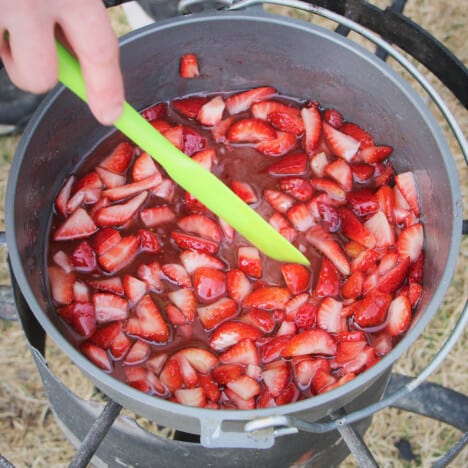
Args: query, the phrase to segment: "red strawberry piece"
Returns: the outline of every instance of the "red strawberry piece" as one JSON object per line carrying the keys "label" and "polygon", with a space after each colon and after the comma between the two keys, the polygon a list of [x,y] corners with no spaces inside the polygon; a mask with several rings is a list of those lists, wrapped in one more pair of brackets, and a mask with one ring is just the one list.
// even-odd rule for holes
{"label": "red strawberry piece", "polygon": [[164,137],[172,144],[181,151],[184,149],[184,130],[181,124],[176,126],[171,127],[164,131],[163,132]]}
{"label": "red strawberry piece", "polygon": [[171,237],[177,245],[179,247],[184,250],[189,249],[197,250],[197,251],[209,254],[213,254],[217,252],[219,247],[217,243],[210,240],[176,231],[170,233]]}
{"label": "red strawberry piece", "polygon": [[350,258],[354,259],[358,257],[362,252],[366,251],[365,247],[358,243],[353,241],[349,241],[344,244],[344,249],[346,253]]}
{"label": "red strawberry piece", "polygon": [[148,153],[144,152],[136,159],[132,169],[132,178],[134,182],[138,182],[154,175],[159,172],[152,157]]}
{"label": "red strawberry piece", "polygon": [[222,238],[222,234],[217,222],[206,216],[202,215],[195,214],[181,218],[177,223],[178,227],[187,233],[191,233],[210,240],[214,242],[220,242]]}
{"label": "red strawberry piece", "polygon": [[305,173],[307,165],[307,155],[302,152],[287,155],[283,157],[278,161],[266,168],[266,172],[271,175],[288,175],[301,174]]}
{"label": "red strawberry piece", "polygon": [[226,350],[240,341],[246,339],[256,340],[258,338],[262,335],[261,331],[255,327],[238,321],[229,321],[221,324],[213,333],[210,339],[210,347],[221,352]]}
{"label": "red strawberry piece", "polygon": [[185,316],[179,308],[174,305],[170,303],[168,303],[165,308],[166,314],[168,320],[171,324],[176,326],[179,325],[183,325],[187,324],[187,320]]}
{"label": "red strawberry piece", "polygon": [[198,152],[192,156],[192,160],[196,161],[199,164],[207,170],[210,171],[216,162],[217,158],[216,150],[212,148],[207,148],[209,149],[204,149]]}
{"label": "red strawberry piece", "polygon": [[308,302],[299,307],[296,312],[294,318],[294,322],[297,327],[304,330],[308,329],[315,328],[317,312],[318,308],[316,304]]}
{"label": "red strawberry piece", "polygon": [[174,283],[178,286],[185,288],[190,288],[192,285],[189,275],[183,266],[178,264],[164,264],[162,267],[162,271],[169,280]]}
{"label": "red strawberry piece", "polygon": [[70,260],[75,269],[81,271],[85,272],[89,272],[93,271],[96,267],[96,256],[94,251],[91,247],[87,241],[82,241],[74,250],[71,255]]}
{"label": "red strawberry piece", "polygon": [[114,294],[108,293],[95,293],[92,297],[96,315],[96,319],[99,324],[114,321],[126,319],[128,315],[129,306],[127,300]]}
{"label": "red strawberry piece", "polygon": [[371,190],[367,189],[362,189],[360,190],[354,191],[347,193],[346,197],[351,209],[355,215],[360,217],[375,213],[379,210],[379,202],[377,197]]}
{"label": "red strawberry piece", "polygon": [[293,295],[299,294],[303,292],[308,288],[310,280],[310,272],[305,266],[296,264],[283,264],[281,267],[281,272],[284,280],[287,286]]}
{"label": "red strawberry piece", "polygon": [[342,159],[338,159],[331,163],[326,166],[324,170],[326,175],[337,181],[340,186],[346,191],[348,192],[352,189],[353,181],[353,177],[351,169],[348,163]]}
{"label": "red strawberry piece", "polygon": [[311,155],[318,146],[321,137],[322,131],[322,122],[321,118],[320,113],[317,107],[313,106],[314,107],[304,108],[301,111],[301,115],[304,125],[305,134],[304,139],[304,147],[307,154]]}
{"label": "red strawberry piece", "polygon": [[58,195],[55,201],[55,206],[58,212],[65,218],[69,214],[67,206],[71,193],[72,187],[74,185],[76,178],[75,176],[70,176],[60,190]]}
{"label": "red strawberry piece", "polygon": [[[93,189],[102,189],[102,182],[99,176],[96,171],[92,171],[87,173],[75,182],[72,189],[72,193],[85,192],[84,202],[93,202],[98,201],[94,197],[94,193],[101,193],[99,192],[94,192]],[[91,195],[91,198],[88,196]]]}
{"label": "red strawberry piece", "polygon": [[111,355],[115,360],[119,360],[124,358],[131,346],[132,342],[122,330],[115,338],[110,346],[109,350]]}
{"label": "red strawberry piece", "polygon": [[134,216],[147,199],[148,192],[144,191],[124,203],[109,206],[100,209],[94,216],[95,222],[100,226],[104,227],[119,226],[124,224]]}
{"label": "red strawberry piece", "polygon": [[84,204],[86,195],[85,191],[80,191],[76,193],[68,200],[66,207],[67,214],[68,213],[72,213]]}
{"label": "red strawberry piece", "polygon": [[280,213],[276,213],[268,220],[275,230],[276,230],[290,242],[294,242],[296,238],[298,233],[284,217]]}
{"label": "red strawberry piece", "polygon": [[194,271],[193,278],[193,283],[194,291],[200,300],[209,302],[217,299],[225,294],[226,290],[226,274],[220,270],[208,267],[202,267]]}
{"label": "red strawberry piece", "polygon": [[91,287],[97,290],[114,294],[120,295],[124,295],[124,290],[121,278],[119,277],[113,277],[111,278],[106,278],[93,280],[89,280],[88,283]]}
{"label": "red strawberry piece", "polygon": [[237,269],[231,269],[226,275],[226,289],[230,297],[240,304],[248,295],[252,290],[252,286],[245,274],[241,270]]}
{"label": "red strawberry piece", "polygon": [[283,191],[292,196],[299,201],[306,202],[310,200],[313,194],[313,189],[310,183],[306,180],[300,177],[285,177],[280,180],[278,185]]}
{"label": "red strawberry piece", "polygon": [[244,273],[249,276],[256,278],[260,278],[263,272],[262,263],[258,249],[254,247],[243,246],[238,248],[237,257],[237,261],[239,269]]}
{"label": "red strawberry piece", "polygon": [[264,121],[252,118],[247,118],[239,120],[232,124],[227,133],[228,140],[233,143],[255,143],[277,139],[277,132],[271,125]]}
{"label": "red strawberry piece", "polygon": [[199,374],[198,377],[201,389],[202,387],[208,400],[216,402],[220,399],[221,393],[218,386],[212,378],[208,375]]}
{"label": "red strawberry piece", "polygon": [[366,341],[366,334],[363,332],[359,330],[355,330],[353,331],[348,331],[342,332],[337,335],[337,338],[339,342],[349,342]]}
{"label": "red strawberry piece", "polygon": [[96,316],[93,304],[89,302],[74,302],[58,309],[59,315],[72,326],[72,328],[82,336],[88,338],[96,331]]}
{"label": "red strawberry piece", "polygon": [[395,177],[395,181],[399,189],[405,198],[415,215],[419,216],[420,213],[418,193],[415,178],[413,172],[405,172],[399,174]]}
{"label": "red strawberry piece", "polygon": [[262,373],[262,380],[272,397],[277,397],[290,381],[290,372],[287,365],[284,361],[276,361],[267,365]]}
{"label": "red strawberry piece", "polygon": [[339,272],[333,263],[325,256],[322,261],[321,267],[317,283],[314,292],[317,296],[321,297],[330,296],[336,297],[340,294],[340,289],[341,277]]}
{"label": "red strawberry piece", "polygon": [[265,333],[271,333],[275,326],[276,322],[271,313],[261,309],[252,308],[246,313],[242,315],[239,319],[245,323],[252,325],[258,328]]}
{"label": "red strawberry piece", "polygon": [[187,347],[178,352],[175,356],[182,355],[196,371],[203,374],[207,374],[212,371],[214,367],[218,364],[218,358],[214,354],[209,351],[205,349],[194,347]]}
{"label": "red strawberry piece", "polygon": [[300,394],[298,389],[294,383],[290,382],[281,392],[275,399],[276,406],[279,406],[291,403],[297,400]]}
{"label": "red strawberry piece", "polygon": [[224,404],[232,409],[232,405],[234,405],[234,408],[241,410],[251,410],[255,409],[255,398],[245,399],[241,398],[238,394],[229,388],[224,388],[224,395],[230,400]]}
{"label": "red strawberry piece", "polygon": [[77,302],[89,302],[90,300],[90,296],[89,289],[84,282],[80,281],[75,281],[73,285],[73,293],[74,301]]}
{"label": "red strawberry piece", "polygon": [[253,117],[258,119],[267,120],[270,115],[274,113],[286,113],[293,117],[296,116],[300,116],[300,110],[296,108],[290,106],[278,101],[272,100],[263,100],[263,101],[255,103],[251,106],[251,113]]}
{"label": "red strawberry piece", "polygon": [[360,160],[366,163],[378,163],[382,162],[389,157],[393,150],[392,146],[369,146],[360,150],[359,155]]}
{"label": "red strawberry piece", "polygon": [[192,322],[194,320],[196,308],[196,299],[192,291],[188,289],[179,289],[168,293],[169,298],[182,312],[186,318],[188,322]]}
{"label": "red strawberry piece", "polygon": [[126,381],[130,383],[147,380],[146,379],[147,374],[147,370],[142,366],[131,366],[133,367],[128,367],[124,368],[125,378],[126,376]]}
{"label": "red strawberry piece", "polygon": [[394,171],[388,159],[384,164],[380,163],[375,163],[375,169],[374,180],[375,186],[379,187],[390,182],[394,175]]}
{"label": "red strawberry piece", "polygon": [[342,294],[345,299],[353,298],[354,299],[360,297],[363,291],[364,275],[361,271],[354,271],[344,284],[342,290]]}
{"label": "red strawberry piece", "polygon": [[315,374],[312,381],[311,386],[312,389],[315,394],[319,394],[325,392],[328,388],[336,383],[336,378],[326,371],[319,369]]}
{"label": "red strawberry piece", "polygon": [[425,258],[424,253],[422,250],[421,253],[417,259],[411,264],[409,272],[409,280],[413,282],[416,282],[421,283],[423,279],[423,273]]}
{"label": "red strawberry piece", "polygon": [[290,335],[294,335],[296,333],[297,329],[295,322],[291,321],[283,320],[279,328],[276,333],[276,336]]}
{"label": "red strawberry piece", "polygon": [[167,361],[168,355],[165,353],[159,353],[157,354],[152,356],[147,360],[146,365],[147,368],[157,375],[159,375],[164,365]]}
{"label": "red strawberry piece", "polygon": [[172,201],[175,193],[176,185],[171,179],[163,179],[158,185],[151,190],[151,193],[155,196],[163,199],[168,202]]}
{"label": "red strawberry piece", "polygon": [[326,109],[323,113],[323,118],[326,123],[335,128],[340,128],[343,123],[343,117],[340,112],[339,113],[336,109],[330,108]]}
{"label": "red strawberry piece", "polygon": [[121,269],[130,263],[133,259],[133,258],[137,253],[140,241],[138,236],[131,235],[121,239],[119,243],[118,243],[98,257],[98,262],[102,269],[109,273],[113,273]]}
{"label": "red strawberry piece", "polygon": [[204,149],[206,145],[206,138],[202,136],[202,135],[192,128],[185,126],[183,128],[183,146],[182,150],[186,155],[191,156],[196,153]]}
{"label": "red strawberry piece", "polygon": [[53,259],[56,265],[60,267],[61,269],[67,273],[69,273],[73,270],[73,266],[71,262],[70,258],[64,251],[60,250],[53,255]]}
{"label": "red strawberry piece", "polygon": [[180,255],[180,259],[186,271],[190,274],[195,273],[193,272],[199,268],[206,267],[213,268],[219,270],[224,270],[225,265],[222,261],[211,255],[201,252],[190,250],[185,250]]}
{"label": "red strawberry piece", "polygon": [[141,114],[146,120],[151,121],[158,119],[159,119],[165,116],[167,112],[167,104],[163,102],[162,103],[158,103],[148,108],[141,112]]}
{"label": "red strawberry piece", "polygon": [[184,201],[186,210],[193,213],[208,213],[208,209],[198,200],[186,191],[185,195],[185,199]]}
{"label": "red strawberry piece", "polygon": [[373,175],[375,170],[373,166],[368,164],[362,163],[355,163],[351,165],[351,169],[353,176],[354,180],[359,183],[364,183],[370,179]]}
{"label": "red strawberry piece", "polygon": [[366,346],[364,350],[359,353],[356,358],[350,361],[345,362],[340,370],[340,374],[357,373],[362,371],[374,365],[376,361],[376,357],[374,348],[370,346]]}
{"label": "red strawberry piece", "polygon": [[95,170],[99,176],[103,183],[105,188],[113,188],[118,187],[124,185],[126,181],[126,177],[123,175],[117,174],[106,169],[100,167],[96,167]]}
{"label": "red strawberry piece", "polygon": [[312,330],[305,330],[293,336],[285,347],[282,352],[282,357],[289,357],[312,354],[334,355],[336,352],[336,343],[329,333],[324,330],[314,329]]}
{"label": "red strawberry piece", "polygon": [[241,365],[235,364],[221,364],[216,367],[212,372],[213,379],[220,385],[224,385],[239,378],[240,376],[244,374],[244,369]]}
{"label": "red strawberry piece", "polygon": [[98,228],[86,211],[82,208],[78,208],[75,212],[58,227],[53,234],[53,240],[58,241],[65,241],[88,237],[95,233]]}
{"label": "red strawberry piece", "polygon": [[310,385],[314,376],[319,369],[326,372],[330,372],[330,366],[327,359],[320,358],[300,358],[295,361],[293,359],[293,367],[294,379],[299,388],[305,391]]}
{"label": "red strawberry piece", "polygon": [[93,344],[88,341],[84,341],[79,348],[82,353],[92,362],[98,367],[107,372],[111,372],[113,367],[109,356],[106,351],[99,347]]}
{"label": "red strawberry piece", "polygon": [[354,320],[359,326],[364,328],[373,327],[380,325],[384,322],[386,317],[388,308],[392,300],[392,295],[376,290],[371,290],[359,304],[354,314]]}
{"label": "red strawberry piece", "polygon": [[344,235],[350,239],[360,243],[368,248],[373,248],[376,244],[376,240],[372,232],[363,225],[358,218],[354,215],[352,211],[345,207],[338,208],[338,212],[341,218],[341,229]]}
{"label": "red strawberry piece", "polygon": [[318,200],[323,196],[321,195],[315,199],[319,215],[323,225],[327,228],[329,232],[337,232],[341,224],[341,219],[337,211],[334,207],[329,204],[320,201]]}
{"label": "red strawberry piece", "polygon": [[130,300],[129,301],[135,304],[146,294],[147,290],[147,284],[143,281],[138,279],[133,276],[126,274],[128,275],[124,275],[122,282],[126,297]]}
{"label": "red strawberry piece", "polygon": [[133,365],[140,364],[146,361],[150,354],[151,349],[148,343],[146,343],[140,340],[136,340],[131,346],[128,352],[125,357],[124,364],[127,365]]}
{"label": "red strawberry piece", "polygon": [[[258,365],[259,361],[257,349],[254,343],[251,340],[247,339],[243,340],[236,344],[227,351],[221,354],[219,358],[221,363],[227,364],[231,364],[254,365]],[[235,390],[234,388],[231,389]]]}
{"label": "red strawberry piece", "polygon": [[339,243],[319,225],[315,225],[307,231],[306,236],[307,241],[326,256],[336,267],[343,275],[350,275],[350,264]]}
{"label": "red strawberry piece", "polygon": [[272,397],[268,390],[269,389],[263,388],[258,398],[257,399],[256,406],[258,409],[263,408],[271,408],[276,406],[275,402]]}
{"label": "red strawberry piece", "polygon": [[287,217],[296,230],[303,232],[307,231],[311,227],[315,224],[314,220],[306,204],[298,203],[288,210]]}
{"label": "red strawberry piece", "polygon": [[326,153],[322,151],[315,154],[311,156],[310,161],[310,166],[312,170],[312,171],[316,177],[323,177],[325,174],[325,168],[329,163]]}
{"label": "red strawberry piece", "polygon": [[115,188],[107,189],[102,192],[103,196],[113,201],[120,200],[124,199],[128,197],[156,187],[162,180],[161,174],[157,170],[157,172],[147,177],[136,182],[129,183]]}
{"label": "red strawberry piece", "polygon": [[394,267],[396,266],[399,261],[399,257],[397,253],[395,251],[391,251],[387,253],[380,259],[380,261],[377,270],[378,275],[383,275],[388,272]]}
{"label": "red strawberry piece", "polygon": [[277,211],[281,213],[285,213],[292,207],[295,202],[294,198],[288,195],[278,191],[274,190],[264,190],[264,199]]}
{"label": "red strawberry piece", "polygon": [[410,263],[410,257],[405,257],[407,258],[403,259],[395,266],[381,277],[378,282],[377,288],[381,291],[387,293],[393,294],[401,285],[405,279],[407,274]]}
{"label": "red strawberry piece", "polygon": [[96,330],[89,339],[90,342],[104,349],[108,349],[122,330],[122,324],[119,320],[119,322],[112,322],[101,327]]}
{"label": "red strawberry piece", "polygon": [[192,388],[176,389],[174,393],[176,400],[180,403],[184,405],[195,407],[204,407],[206,403],[206,396],[203,388],[199,387]]}
{"label": "red strawberry piece", "polygon": [[282,287],[266,286],[253,290],[245,299],[242,306],[246,308],[254,307],[266,310],[284,310],[286,304],[292,296],[289,289]]}
{"label": "red strawberry piece", "polygon": [[353,260],[352,265],[352,271],[360,271],[364,273],[368,273],[376,268],[376,263],[380,258],[380,254],[376,251],[372,249],[367,249],[369,250],[364,250]]}
{"label": "red strawberry piece", "polygon": [[249,183],[237,180],[233,180],[231,183],[231,188],[235,194],[239,196],[244,202],[249,204],[256,203],[258,199],[253,188]]}
{"label": "red strawberry piece", "polygon": [[340,131],[350,136],[361,143],[360,148],[364,148],[375,145],[375,142],[372,136],[357,125],[351,122],[344,122],[340,127]]}
{"label": "red strawberry piece", "polygon": [[207,330],[211,330],[226,320],[234,317],[237,313],[237,303],[233,300],[229,298],[222,298],[217,301],[209,305],[197,309],[198,316],[203,326]]}
{"label": "red strawberry piece", "polygon": [[386,332],[391,336],[397,336],[402,334],[408,327],[410,323],[412,315],[411,310],[411,304],[408,298],[403,295],[399,295],[392,301],[390,305],[388,310],[388,314]]}
{"label": "red strawberry piece", "polygon": [[360,147],[360,142],[352,137],[333,127],[324,122],[323,125],[323,130],[326,141],[333,153],[337,156],[349,162],[353,160]]}
{"label": "red strawberry piece", "polygon": [[146,227],[153,227],[158,226],[162,224],[170,223],[176,219],[176,215],[170,207],[164,205],[160,205],[160,206],[148,208],[141,210],[140,214],[140,218]]}
{"label": "red strawberry piece", "polygon": [[278,359],[281,355],[283,348],[288,344],[290,340],[290,336],[285,335],[283,336],[279,336],[272,339],[266,343],[261,346],[260,351],[260,359],[262,363],[269,363]]}
{"label": "red strawberry piece", "polygon": [[409,285],[408,298],[412,307],[415,308],[417,305],[421,297],[422,293],[422,286],[420,283],[411,281],[410,280]]}
{"label": "red strawberry piece", "polygon": [[394,212],[395,208],[395,198],[393,190],[387,185],[383,185],[376,193],[376,198],[378,202],[380,210],[384,213],[387,219],[390,224],[394,224],[395,222]]}
{"label": "red strawberry piece", "polygon": [[131,144],[127,142],[122,142],[116,146],[112,152],[99,164],[99,166],[110,171],[118,174],[122,174],[125,172],[129,165],[133,156],[133,152],[134,150]]}
{"label": "red strawberry piece", "polygon": [[330,297],[328,297],[323,300],[318,309],[317,314],[317,323],[319,328],[326,330],[331,333],[339,333],[347,330],[347,324],[346,319],[341,315],[342,309],[342,302]]}
{"label": "red strawberry piece", "polygon": [[162,343],[168,341],[170,332],[168,327],[156,305],[149,295],[145,295],[136,306],[136,312],[138,317],[140,329],[138,333],[133,333],[146,340]]}
{"label": "red strawberry piece", "polygon": [[401,233],[398,239],[396,244],[398,252],[401,258],[410,257],[411,262],[415,262],[421,254],[423,246],[424,238],[423,224],[418,223],[410,226],[404,229]]}
{"label": "red strawberry piece", "polygon": [[339,204],[345,203],[346,199],[346,192],[335,182],[329,179],[323,178],[314,178],[310,180],[312,187],[319,191],[326,192],[331,199]]}
{"label": "red strawberry piece", "polygon": [[150,121],[151,126],[161,133],[163,134],[171,128],[172,128],[172,125],[165,119],[160,118],[162,119],[157,119]]}
{"label": "red strawberry piece", "polygon": [[226,143],[227,138],[226,135],[228,130],[235,120],[235,117],[232,116],[220,121],[216,126],[211,129],[212,137],[216,143]]}
{"label": "red strawberry piece", "polygon": [[388,334],[384,332],[380,332],[372,343],[373,347],[377,356],[383,356],[389,353],[393,349],[392,337]]}
{"label": "red strawberry piece", "polygon": [[149,264],[140,264],[137,270],[137,274],[138,278],[146,282],[146,283],[150,289],[155,291],[160,292],[164,289],[164,287],[161,280],[162,276],[162,270],[160,264],[157,262],[153,262]]}
{"label": "red strawberry piece", "polygon": [[271,87],[259,87],[251,89],[229,96],[225,101],[228,112],[232,115],[248,110],[254,103],[265,100],[276,94],[276,90]]}
{"label": "red strawberry piece", "polygon": [[138,229],[138,235],[140,239],[140,248],[144,251],[154,253],[156,253],[160,251],[162,247],[156,234],[152,231],[145,229]]}
{"label": "red strawberry piece", "polygon": [[335,360],[338,364],[342,364],[349,361],[356,359],[360,354],[367,346],[367,342],[364,340],[360,341],[347,341],[339,342],[337,346],[337,352]]}
{"label": "red strawberry piece", "polygon": [[260,384],[253,379],[246,375],[242,375],[237,379],[227,383],[227,387],[238,395],[244,400],[248,400],[254,397],[260,393],[261,389]]}
{"label": "red strawberry piece", "polygon": [[212,127],[218,124],[222,119],[223,114],[225,107],[225,102],[221,96],[216,96],[204,104],[200,109],[197,115],[197,119],[202,125]]}
{"label": "red strawberry piece", "polygon": [[76,278],[75,274],[71,272],[67,273],[59,267],[53,266],[48,266],[48,275],[51,292],[53,298],[57,303],[64,304],[69,304],[73,301],[74,297],[73,290],[73,286]]}
{"label": "red strawberry piece", "polygon": [[[387,218],[383,212],[379,210],[367,220],[364,224],[365,229],[371,233],[376,242],[375,245],[377,248],[390,246],[394,244],[395,239],[395,235],[393,227],[389,223]],[[366,245],[369,247],[371,245]]]}
{"label": "red strawberry piece", "polygon": [[112,247],[116,245],[121,239],[120,232],[113,228],[104,228],[97,232],[92,241],[92,246],[95,251],[97,255],[102,255]]}
{"label": "red strawberry piece", "polygon": [[194,388],[199,386],[198,376],[194,369],[190,364],[183,354],[177,353],[173,356],[173,359],[177,359],[180,369],[185,389],[186,388]]}
{"label": "red strawberry piece", "polygon": [[159,377],[162,383],[167,387],[170,392],[174,392],[176,390],[181,388],[183,383],[182,376],[180,369],[179,362],[175,359],[170,359],[163,368]]}
{"label": "red strawberry piece", "polygon": [[296,144],[296,139],[295,135],[291,133],[278,131],[276,134],[276,138],[269,140],[259,142],[255,147],[256,150],[263,154],[267,156],[276,157],[283,156],[294,148]]}
{"label": "red strawberry piece", "polygon": [[186,53],[181,57],[179,67],[179,73],[182,78],[195,78],[200,75],[199,68],[198,58],[195,54],[191,53]]}
{"label": "red strawberry piece", "polygon": [[287,132],[297,136],[301,135],[304,131],[304,124],[301,117],[298,113],[290,112],[288,108],[288,111],[280,111],[270,112],[267,117],[267,121],[272,124],[272,126],[278,130],[283,132]]}

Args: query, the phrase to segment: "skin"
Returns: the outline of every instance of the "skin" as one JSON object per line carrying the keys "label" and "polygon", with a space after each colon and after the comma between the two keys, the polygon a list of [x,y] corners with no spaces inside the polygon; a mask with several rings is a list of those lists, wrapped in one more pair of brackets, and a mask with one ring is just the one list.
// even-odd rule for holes
{"label": "skin", "polygon": [[112,29],[103,3],[99,0],[0,0],[0,57],[11,79],[20,88],[31,93],[43,93],[51,89],[57,82],[57,65],[55,45],[56,37],[73,52],[80,62],[86,85],[89,107],[99,122],[105,125],[111,125],[121,115],[124,96],[124,91],[119,59],[118,41]]}

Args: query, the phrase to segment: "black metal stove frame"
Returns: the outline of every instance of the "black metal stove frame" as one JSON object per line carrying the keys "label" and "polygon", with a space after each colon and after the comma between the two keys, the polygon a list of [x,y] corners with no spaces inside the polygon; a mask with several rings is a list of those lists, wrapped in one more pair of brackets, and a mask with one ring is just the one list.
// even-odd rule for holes
{"label": "black metal stove frame", "polygon": [[[68,466],[74,468],[85,467],[96,453],[113,453],[121,435],[112,426],[122,424],[120,415],[122,407],[111,399],[105,407],[84,405],[82,401],[70,392],[48,370],[44,357],[46,336],[21,294],[13,276],[12,278],[13,289],[0,287],[0,319],[15,319],[18,312],[53,410],[64,419],[61,425],[66,433],[75,424],[76,433],[68,434],[81,440],[74,458]],[[318,0],[304,2],[333,12],[354,21],[378,34],[385,40],[396,45],[428,68],[457,97],[464,107],[468,109],[468,71],[457,57],[425,30],[402,14],[407,0],[394,0],[389,8],[382,10],[363,0]],[[439,468],[447,466],[468,443],[468,397],[452,390],[435,384],[424,382],[414,391],[401,393],[402,397],[393,402],[393,397],[412,380],[408,377],[393,373],[382,400],[392,399],[391,406],[435,419],[453,426],[464,433],[458,442],[432,466]],[[308,430],[318,433],[337,429],[361,467],[378,467],[375,460],[352,421],[348,421],[341,410],[330,415],[331,423],[323,422],[310,424]],[[126,437],[135,437],[135,444],[140,444],[142,450],[148,450],[147,443],[155,443],[145,439],[134,426],[131,431],[123,424]],[[178,3],[188,5],[187,12],[193,4],[199,9],[201,4],[235,4],[235,1],[203,2],[186,0]],[[388,54],[385,49],[377,46],[376,55],[385,61]],[[351,30],[341,23],[335,31],[346,36]],[[0,455],[0,468],[12,468],[12,464]],[[180,434],[179,440],[196,442],[198,437]],[[104,0],[105,6],[115,6],[127,0]],[[82,415],[78,424],[74,419],[78,412]],[[51,401],[50,396],[58,394],[60,398]],[[0,244],[4,242],[4,234],[0,232]],[[464,234],[466,234],[468,222],[464,222]],[[339,424],[340,419],[347,424]]]}

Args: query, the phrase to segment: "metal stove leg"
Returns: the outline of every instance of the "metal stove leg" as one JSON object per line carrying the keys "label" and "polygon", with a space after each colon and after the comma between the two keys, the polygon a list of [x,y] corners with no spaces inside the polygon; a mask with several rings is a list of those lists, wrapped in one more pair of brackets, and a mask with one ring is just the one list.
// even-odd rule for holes
{"label": "metal stove leg", "polygon": [[450,462],[455,458],[468,443],[468,433],[466,432],[453,447],[442,456],[437,462],[432,465],[432,468],[443,468],[447,467]]}

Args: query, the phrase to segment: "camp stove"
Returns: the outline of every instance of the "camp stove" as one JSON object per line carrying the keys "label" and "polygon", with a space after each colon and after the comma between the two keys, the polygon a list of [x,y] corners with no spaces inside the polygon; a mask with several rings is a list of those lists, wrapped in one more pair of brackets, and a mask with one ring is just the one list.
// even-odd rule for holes
{"label": "camp stove", "polygon": [[[350,451],[360,466],[376,468],[377,464],[372,454],[372,447],[367,447],[362,436],[371,423],[372,414],[388,406],[430,417],[453,426],[465,434],[434,466],[445,467],[467,444],[468,418],[468,397],[450,389],[425,381],[429,374],[442,362],[461,334],[468,320],[468,307],[466,303],[455,328],[435,357],[415,379],[397,374],[385,374],[353,401],[318,421],[309,423],[286,416],[280,416],[254,420],[246,424],[245,430],[253,440],[261,440],[269,429],[275,443],[269,448],[252,446],[239,449],[227,437],[225,447],[205,448],[211,444],[198,435],[176,431],[173,439],[167,439],[145,431],[133,419],[119,415],[123,406],[109,398],[106,406],[78,398],[50,372],[45,360],[46,334],[29,307],[12,272],[11,276],[12,288],[0,287],[0,313],[4,320],[20,320],[52,410],[67,439],[76,447],[76,453],[69,467],[85,467],[90,461],[96,466],[147,466],[174,467],[190,465],[194,467],[219,466],[251,467],[266,464],[275,467],[338,466]],[[345,0],[337,2],[325,1],[311,2],[287,1],[273,1],[269,3],[298,8],[337,22],[336,31],[344,36],[353,30],[376,44],[376,55],[385,61],[389,55],[400,62],[401,54],[387,44],[392,43],[424,65],[455,95],[464,106],[468,108],[467,70],[453,54],[432,36],[403,15],[406,0],[395,0],[389,8],[382,10],[364,1]],[[415,69],[403,58],[403,66],[414,76],[437,106],[448,123],[466,158],[467,152],[463,135],[444,103]],[[250,0],[205,2],[185,0],[179,2],[177,12],[181,14],[197,12],[205,8],[218,8],[237,9],[261,7],[261,2]],[[0,456],[0,467],[13,467],[7,460]],[[163,0],[169,17],[174,14],[173,7]],[[107,7],[125,2],[106,1]],[[224,429],[214,427],[212,434]],[[0,235],[0,242],[4,244],[4,235]]]}

